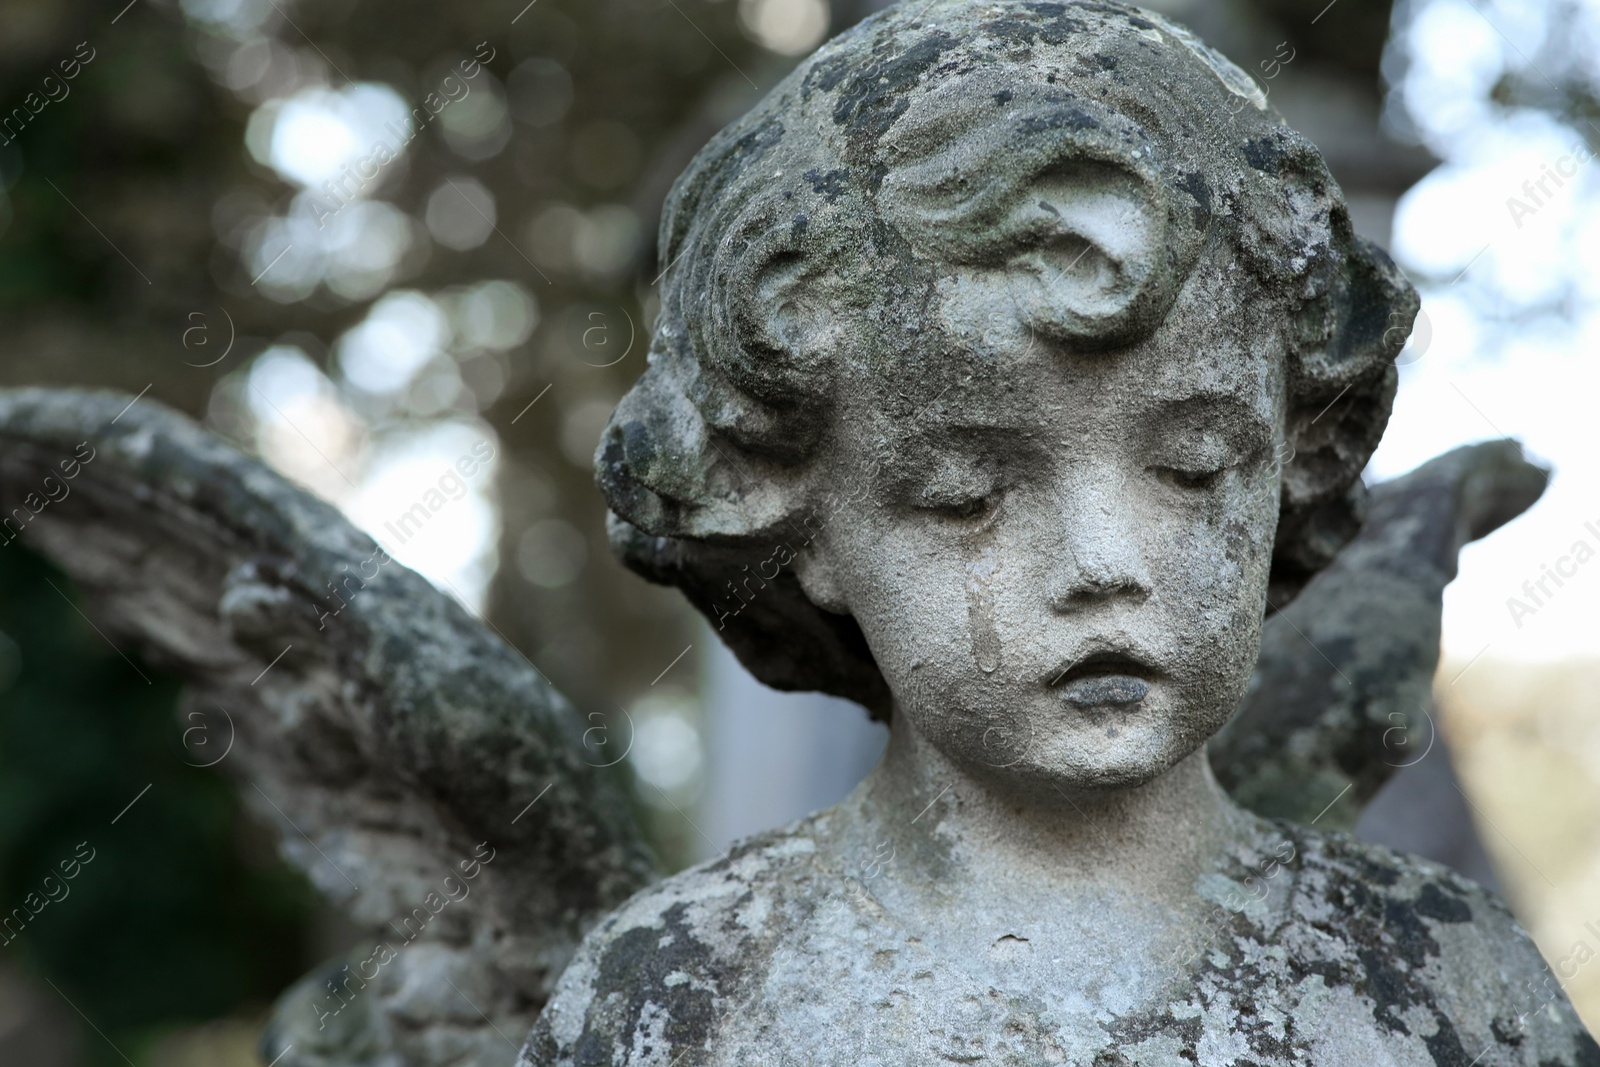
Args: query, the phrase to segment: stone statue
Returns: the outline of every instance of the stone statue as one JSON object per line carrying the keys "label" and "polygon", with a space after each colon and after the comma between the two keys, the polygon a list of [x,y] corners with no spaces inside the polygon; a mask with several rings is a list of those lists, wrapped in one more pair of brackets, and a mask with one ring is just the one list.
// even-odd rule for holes
{"label": "stone statue", "polygon": [[1417,312],[1417,297],[1381,252],[1353,235],[1341,195],[1314,148],[1271,114],[1244,74],[1170,21],[1113,3],[906,2],[829,43],[694,160],[668,202],[662,254],[669,271],[650,367],[616,412],[598,459],[617,551],[641,574],[682,587],[759,678],[854,698],[891,721],[888,754],[848,800],[639,894],[588,936],[526,1046],[534,1064],[1600,1063],[1570,1008],[1525,1012],[1526,987],[1544,974],[1537,952],[1491,895],[1435,866],[1239,809],[1214,781],[1203,748],[1244,698],[1268,614],[1281,608],[1355,531],[1359,474],[1384,427],[1394,390],[1393,345]]}
{"label": "stone statue", "polygon": [[1509,441],[1461,449],[1368,496],[1359,476],[1385,425],[1416,296],[1381,251],[1353,235],[1341,195],[1315,150],[1274,116],[1243,74],[1170,21],[1114,3],[935,0],[897,6],[832,41],[701,153],[674,190],[663,224],[664,301],[647,371],[619,408],[596,458],[617,551],[641,575],[680,587],[760,679],[852,698],[892,726],[885,760],[847,801],[660,882],[611,769],[585,757],[586,720],[505,644],[321,504],[160,406],[119,396],[39,390],[0,393],[0,523],[71,573],[101,625],[187,677],[186,714],[231,707],[236,754],[219,763],[314,881],[370,930],[375,945],[329,963],[286,994],[263,1041],[264,1059],[288,1067],[510,1064],[515,1056],[536,1065],[1311,1064],[1600,1065],[1600,1052],[1501,903],[1473,882],[1339,833],[1396,767],[1428,750],[1428,682],[1437,660],[1439,597],[1461,547],[1529,507],[1544,480]]}

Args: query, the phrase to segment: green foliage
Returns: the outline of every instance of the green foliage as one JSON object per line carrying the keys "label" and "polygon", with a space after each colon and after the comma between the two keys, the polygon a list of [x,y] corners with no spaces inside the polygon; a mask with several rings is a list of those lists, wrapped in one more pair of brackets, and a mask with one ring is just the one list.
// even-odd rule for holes
{"label": "green foliage", "polygon": [[[145,664],[125,660],[68,602],[74,588],[66,577],[15,543],[0,547],[0,910],[39,908],[13,942],[0,948],[57,986],[111,1041],[131,1052],[147,1036],[171,1025],[217,1017],[245,1005],[265,1003],[308,966],[308,925],[316,901],[302,876],[277,861],[244,819],[234,789],[220,773],[190,765],[214,759],[227,738],[216,738],[203,758],[183,748],[175,707],[180,683]],[[93,854],[72,880],[49,883],[59,901],[44,903],[47,877],[61,878],[61,862]],[[86,1031],[84,1045],[96,1062],[123,1063],[106,1041]]]}

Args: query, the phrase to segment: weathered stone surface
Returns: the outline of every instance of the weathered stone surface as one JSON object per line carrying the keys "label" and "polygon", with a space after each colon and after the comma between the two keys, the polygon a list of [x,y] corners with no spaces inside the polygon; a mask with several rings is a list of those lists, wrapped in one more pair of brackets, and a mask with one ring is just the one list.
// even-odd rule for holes
{"label": "weathered stone surface", "polygon": [[[1438,866],[1291,823],[1243,816],[1240,836],[1196,880],[1194,932],[1182,937],[1168,929],[1110,930],[1095,948],[1112,952],[1097,959],[1046,913],[967,916],[987,951],[956,956],[941,950],[951,933],[898,909],[884,887],[903,873],[886,852],[859,854],[840,825],[863,814],[849,801],[842,807],[736,845],[727,856],[644,891],[596,929],[569,968],[523,1054],[540,1065],[858,1065],[872,1067],[943,1063],[1039,1065],[1397,1064],[1422,1066],[1600,1064],[1600,1053],[1544,970],[1536,950],[1494,895]],[[1082,902],[1072,886],[1063,886],[1063,900]]]}

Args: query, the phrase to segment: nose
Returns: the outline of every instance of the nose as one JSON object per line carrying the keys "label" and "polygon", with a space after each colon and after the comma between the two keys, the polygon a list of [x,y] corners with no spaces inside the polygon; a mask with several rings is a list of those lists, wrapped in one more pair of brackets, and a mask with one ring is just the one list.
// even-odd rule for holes
{"label": "nose", "polygon": [[1151,585],[1144,559],[1144,545],[1141,538],[1148,531],[1141,525],[1137,505],[1116,492],[1117,479],[1113,476],[1087,479],[1061,490],[1061,502],[1056,514],[1059,527],[1051,571],[1045,587],[1050,609],[1063,614],[1115,600],[1142,601],[1149,596]]}

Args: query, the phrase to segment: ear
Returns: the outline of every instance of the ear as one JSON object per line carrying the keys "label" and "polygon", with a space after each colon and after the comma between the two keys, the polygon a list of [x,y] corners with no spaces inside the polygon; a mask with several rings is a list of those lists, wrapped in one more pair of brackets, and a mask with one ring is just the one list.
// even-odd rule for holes
{"label": "ear", "polygon": [[825,549],[818,540],[814,540],[801,550],[794,563],[794,572],[806,597],[820,609],[834,614],[847,615],[851,612],[843,587]]}

